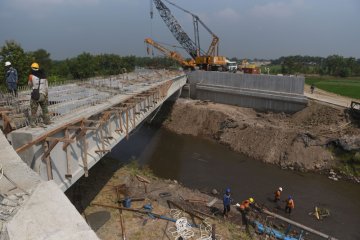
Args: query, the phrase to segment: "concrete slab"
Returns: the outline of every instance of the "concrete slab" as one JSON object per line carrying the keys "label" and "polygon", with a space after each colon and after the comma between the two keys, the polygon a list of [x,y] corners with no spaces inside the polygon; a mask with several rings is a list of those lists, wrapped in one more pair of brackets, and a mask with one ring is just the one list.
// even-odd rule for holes
{"label": "concrete slab", "polygon": [[71,203],[59,188],[53,181],[50,181],[39,184],[29,199],[7,225],[7,230],[9,239],[24,240],[35,239],[60,240],[71,240],[76,239],[97,240],[99,239],[87,224]]}

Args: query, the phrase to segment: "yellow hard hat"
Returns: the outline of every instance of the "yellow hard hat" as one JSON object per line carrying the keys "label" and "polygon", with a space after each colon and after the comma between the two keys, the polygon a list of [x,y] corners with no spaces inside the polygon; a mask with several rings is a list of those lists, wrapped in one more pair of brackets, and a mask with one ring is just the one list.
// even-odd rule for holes
{"label": "yellow hard hat", "polygon": [[254,201],[254,199],[253,198],[249,198],[250,203],[253,203]]}
{"label": "yellow hard hat", "polygon": [[39,64],[35,62],[31,64],[31,68],[36,71],[39,70]]}

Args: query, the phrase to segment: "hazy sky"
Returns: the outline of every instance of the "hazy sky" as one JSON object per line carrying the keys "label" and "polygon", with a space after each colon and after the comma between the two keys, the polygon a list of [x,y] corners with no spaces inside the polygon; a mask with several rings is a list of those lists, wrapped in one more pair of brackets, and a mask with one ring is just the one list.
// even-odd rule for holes
{"label": "hazy sky", "polygon": [[[275,58],[294,54],[317,56],[327,56],[333,54],[360,58],[360,0],[216,0],[172,0],[179,5],[197,14],[220,39],[220,54],[228,57],[251,58]],[[143,39],[150,36],[161,42],[178,45],[154,7],[154,19],[150,21],[150,0],[0,0],[0,46],[4,44],[6,40],[15,40],[27,51],[33,51],[42,48],[50,52],[53,59],[63,59],[73,57],[83,52],[98,53],[113,53],[123,55],[132,55],[145,56],[146,50]],[[193,30],[191,16],[167,4],[188,34],[193,38]],[[202,45],[205,50],[212,38],[202,30],[201,39]]]}

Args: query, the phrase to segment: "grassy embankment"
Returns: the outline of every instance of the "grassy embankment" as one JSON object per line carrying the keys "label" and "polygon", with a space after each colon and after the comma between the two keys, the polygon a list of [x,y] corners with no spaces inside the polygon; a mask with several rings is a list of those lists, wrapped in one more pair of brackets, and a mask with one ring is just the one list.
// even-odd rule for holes
{"label": "grassy embankment", "polygon": [[314,84],[316,88],[317,88],[330,92],[340,95],[345,96],[352,98],[360,99],[360,77],[353,77],[345,78],[326,76],[308,76],[310,77],[306,77],[305,83],[310,85]]}
{"label": "grassy embankment", "polygon": [[[319,76],[311,76],[306,78],[305,82],[310,85],[314,84],[317,88],[340,95],[357,99],[360,99],[360,77],[355,77],[345,78],[326,76],[321,77]],[[344,172],[348,175],[353,176],[360,176],[360,154],[355,152],[335,151],[340,163],[338,167]]]}

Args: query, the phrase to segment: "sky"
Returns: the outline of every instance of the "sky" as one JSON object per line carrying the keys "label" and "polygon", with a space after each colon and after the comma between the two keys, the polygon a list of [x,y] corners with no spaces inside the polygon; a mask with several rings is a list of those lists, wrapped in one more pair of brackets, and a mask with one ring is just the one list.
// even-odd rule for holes
{"label": "sky", "polygon": [[[284,56],[294,55],[327,56],[334,54],[350,57],[360,58],[360,0],[216,0],[172,0],[178,5],[196,14],[220,39],[220,45],[219,54],[227,57],[274,59]],[[84,52],[93,54],[110,53],[124,55],[146,56],[146,48],[143,38],[150,37],[157,41],[173,45],[179,45],[163,21],[154,6],[154,18],[150,20],[150,0],[0,0],[0,46],[4,45],[6,40],[14,40],[21,45],[25,51],[34,51],[38,49],[45,49],[50,53],[52,59],[60,60],[73,57]],[[189,36],[193,38],[193,31],[192,19],[190,15],[175,8],[165,2]],[[202,28],[200,39],[202,48],[207,49],[212,37]],[[185,52],[180,50],[184,57],[188,57]]]}

